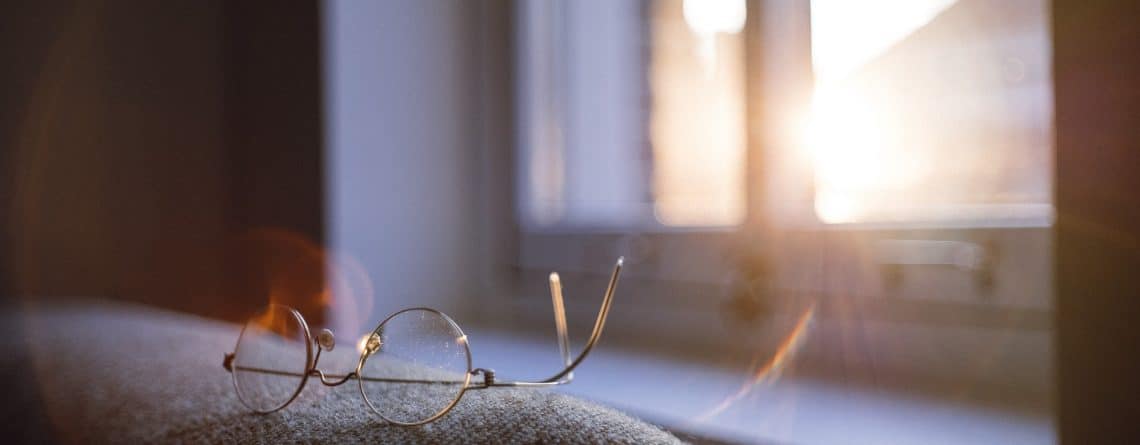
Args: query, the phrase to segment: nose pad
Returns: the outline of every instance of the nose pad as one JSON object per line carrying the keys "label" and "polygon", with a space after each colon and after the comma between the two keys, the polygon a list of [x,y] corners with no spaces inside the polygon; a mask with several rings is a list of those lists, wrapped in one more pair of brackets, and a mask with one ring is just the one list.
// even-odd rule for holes
{"label": "nose pad", "polygon": [[332,331],[328,329],[322,329],[318,335],[317,341],[319,345],[323,350],[328,351],[333,351],[335,344],[335,339],[334,335]]}

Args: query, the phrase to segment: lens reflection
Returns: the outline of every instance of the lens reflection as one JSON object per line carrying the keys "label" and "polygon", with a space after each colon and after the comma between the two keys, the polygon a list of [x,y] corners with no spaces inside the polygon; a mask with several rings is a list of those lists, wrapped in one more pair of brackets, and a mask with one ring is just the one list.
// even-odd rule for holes
{"label": "lens reflection", "polygon": [[301,388],[310,358],[311,351],[306,327],[299,314],[285,306],[272,304],[246,322],[235,349],[232,373],[236,390],[242,402],[256,412],[270,412],[281,408],[291,400]]}
{"label": "lens reflection", "polygon": [[370,407],[387,420],[402,424],[418,424],[432,420],[442,414],[460,398],[470,379],[470,359],[465,337],[457,325],[443,314],[427,309],[409,309],[393,315],[374,331],[374,352],[362,358],[359,367],[361,392]]}

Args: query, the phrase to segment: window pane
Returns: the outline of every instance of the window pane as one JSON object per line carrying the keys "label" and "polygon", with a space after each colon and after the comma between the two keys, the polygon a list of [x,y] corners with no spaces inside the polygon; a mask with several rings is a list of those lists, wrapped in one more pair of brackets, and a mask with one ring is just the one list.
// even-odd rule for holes
{"label": "window pane", "polygon": [[520,210],[524,224],[535,226],[582,226],[627,228],[719,226],[737,225],[744,217],[744,159],[745,149],[743,65],[743,28],[745,16],[744,0],[699,1],[663,0],[646,2],[587,0],[522,3],[520,122]]}
{"label": "window pane", "polygon": [[652,88],[653,102],[650,120],[654,165],[653,184],[656,217],[666,225],[731,225],[739,223],[744,217],[745,127],[743,37],[741,33],[745,19],[745,5],[742,1],[656,1],[652,6],[653,27],[652,56],[649,74]]}
{"label": "window pane", "polygon": [[815,173],[815,207],[818,218],[827,223],[945,221],[1050,221],[1051,217],[1052,100],[1049,40],[1044,0],[878,0],[855,2],[844,0],[815,0],[811,1],[813,66],[817,81],[807,139]]}

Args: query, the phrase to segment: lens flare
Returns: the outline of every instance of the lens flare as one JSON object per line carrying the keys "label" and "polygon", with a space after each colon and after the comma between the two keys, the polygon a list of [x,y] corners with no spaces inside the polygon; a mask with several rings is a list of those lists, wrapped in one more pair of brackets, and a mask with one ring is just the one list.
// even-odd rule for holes
{"label": "lens flare", "polygon": [[327,287],[324,267],[326,256],[324,249],[305,235],[287,229],[274,227],[263,227],[248,231],[237,237],[231,245],[233,257],[243,275],[235,293],[245,295],[260,295],[268,299],[267,303],[281,304],[298,309],[303,313],[317,314],[321,312],[322,300]]}
{"label": "lens flare", "polygon": [[328,288],[326,305],[329,317],[328,324],[338,331],[352,334],[366,330],[365,324],[369,321],[374,304],[375,296],[374,285],[365,267],[353,256],[346,254],[334,254],[329,256],[327,263]]}
{"label": "lens flare", "polygon": [[233,254],[244,275],[234,293],[244,295],[264,295],[268,303],[284,304],[312,317],[311,321],[319,325],[331,327],[338,332],[354,334],[361,331],[371,314],[375,297],[373,283],[365,267],[353,256],[328,249],[302,234],[282,228],[266,227],[252,230],[235,239],[232,246]]}
{"label": "lens flare", "polygon": [[754,388],[764,383],[769,383],[779,376],[780,372],[789,364],[805,340],[809,331],[810,324],[814,317],[816,307],[814,303],[801,314],[794,327],[789,334],[780,344],[776,351],[768,361],[754,371],[749,379],[735,392],[709,411],[697,417],[696,421],[704,421],[722,413],[743,398],[752,392]]}

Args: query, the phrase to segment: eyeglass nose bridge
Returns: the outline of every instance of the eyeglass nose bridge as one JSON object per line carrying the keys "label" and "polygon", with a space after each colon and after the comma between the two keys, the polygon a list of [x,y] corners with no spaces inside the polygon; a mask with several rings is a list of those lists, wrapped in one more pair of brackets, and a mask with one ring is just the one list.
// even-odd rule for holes
{"label": "eyeglass nose bridge", "polygon": [[331,330],[327,329],[322,329],[318,334],[315,340],[318,348],[311,367],[307,374],[311,377],[318,377],[321,383],[326,386],[333,387],[341,385],[350,380],[356,377],[356,371],[351,372],[336,380],[332,380],[321,370],[316,368],[319,364],[320,355],[322,351],[332,351],[335,346],[335,336]]}
{"label": "eyeglass nose bridge", "polygon": [[339,386],[356,377],[356,372],[354,371],[345,375],[338,380],[332,380],[328,379],[324,372],[318,369],[313,369],[309,371],[309,376],[318,377],[321,383],[326,386],[333,387]]}

